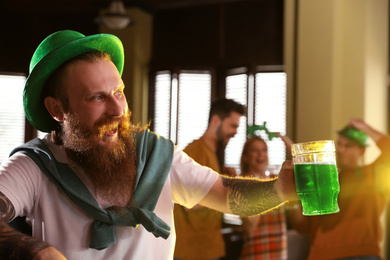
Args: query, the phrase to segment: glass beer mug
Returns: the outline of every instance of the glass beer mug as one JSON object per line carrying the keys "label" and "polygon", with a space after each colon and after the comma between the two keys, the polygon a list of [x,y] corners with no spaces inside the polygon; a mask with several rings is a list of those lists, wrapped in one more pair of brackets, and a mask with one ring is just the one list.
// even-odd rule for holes
{"label": "glass beer mug", "polygon": [[322,140],[320,141],[316,141],[293,144],[291,148],[292,152],[296,185],[296,190],[301,201],[303,209],[303,215],[309,216],[316,215],[321,215],[335,213],[339,212],[337,200],[340,189],[335,154],[334,140]]}

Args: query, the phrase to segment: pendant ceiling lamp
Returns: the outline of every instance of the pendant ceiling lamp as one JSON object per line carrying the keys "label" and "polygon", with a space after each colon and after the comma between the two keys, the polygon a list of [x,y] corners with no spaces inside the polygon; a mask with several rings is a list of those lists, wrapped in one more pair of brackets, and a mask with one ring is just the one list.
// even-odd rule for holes
{"label": "pendant ceiling lamp", "polygon": [[123,29],[129,26],[135,22],[127,15],[123,2],[120,0],[112,0],[108,9],[107,12],[96,18],[96,22],[100,24],[102,24],[111,29],[118,30]]}

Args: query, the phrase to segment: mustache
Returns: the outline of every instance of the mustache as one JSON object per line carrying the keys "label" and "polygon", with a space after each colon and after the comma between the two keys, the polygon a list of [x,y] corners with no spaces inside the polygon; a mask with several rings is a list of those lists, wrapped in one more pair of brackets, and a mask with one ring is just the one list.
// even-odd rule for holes
{"label": "mustache", "polygon": [[107,119],[106,119],[101,122],[98,123],[100,124],[95,124],[98,134],[98,138],[101,139],[107,134],[111,132],[113,132],[117,130],[119,126],[123,119],[122,118],[118,118],[114,119],[111,118]]}
{"label": "mustache", "polygon": [[93,148],[97,145],[99,141],[104,139],[107,134],[113,131],[117,131],[119,138],[124,138],[129,132],[131,126],[130,119],[131,114],[130,111],[119,117],[102,117],[97,120],[94,124],[92,128],[88,128],[81,123],[77,115],[77,114],[69,114],[68,124],[64,125],[61,131],[62,144],[69,150],[73,150],[77,152],[85,152]]}
{"label": "mustache", "polygon": [[126,111],[122,116],[118,117],[113,117],[103,118],[99,119],[94,125],[94,128],[97,129],[99,139],[103,138],[106,134],[122,129],[124,126],[125,128],[130,125],[129,124],[131,115],[131,111]]}

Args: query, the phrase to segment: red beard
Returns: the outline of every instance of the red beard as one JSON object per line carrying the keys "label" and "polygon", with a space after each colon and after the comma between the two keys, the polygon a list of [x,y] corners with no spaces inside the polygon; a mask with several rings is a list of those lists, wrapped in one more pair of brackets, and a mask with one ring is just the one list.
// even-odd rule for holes
{"label": "red beard", "polygon": [[[70,114],[66,125],[63,125],[62,136],[63,145],[70,159],[82,167],[88,177],[94,186],[96,194],[103,199],[113,205],[124,206],[131,202],[133,188],[136,175],[136,157],[135,146],[132,131],[133,127],[130,122],[130,111],[120,118],[110,118],[97,121],[92,131],[84,128],[79,122],[77,115]],[[99,142],[109,133],[116,129],[118,137],[116,141],[107,141],[104,145]]]}

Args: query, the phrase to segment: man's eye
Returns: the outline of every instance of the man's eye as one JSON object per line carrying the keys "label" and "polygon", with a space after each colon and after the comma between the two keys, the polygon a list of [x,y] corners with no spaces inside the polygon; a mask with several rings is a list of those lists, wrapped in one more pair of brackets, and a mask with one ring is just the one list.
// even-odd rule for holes
{"label": "man's eye", "polygon": [[104,98],[100,95],[96,96],[94,96],[90,99],[95,100],[101,100]]}
{"label": "man's eye", "polygon": [[117,91],[114,93],[115,96],[120,97],[123,95],[123,91],[121,90]]}

